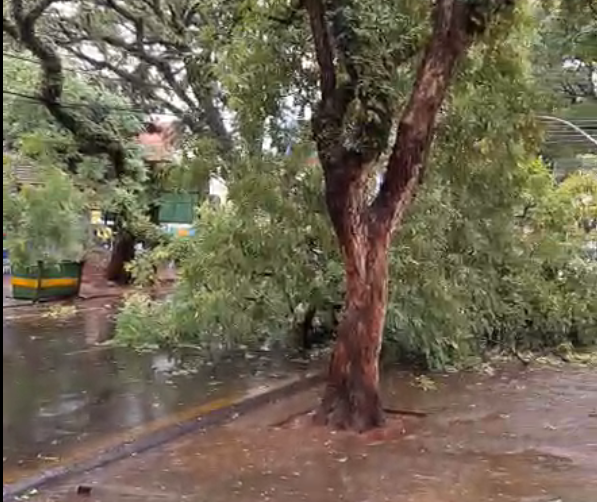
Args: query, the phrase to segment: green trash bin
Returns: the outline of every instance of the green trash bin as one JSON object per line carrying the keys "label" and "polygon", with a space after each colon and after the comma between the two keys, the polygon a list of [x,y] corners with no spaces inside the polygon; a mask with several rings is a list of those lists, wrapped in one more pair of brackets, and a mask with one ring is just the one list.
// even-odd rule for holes
{"label": "green trash bin", "polygon": [[83,262],[65,262],[55,265],[45,265],[41,263],[36,266],[24,267],[13,267],[11,280],[14,298],[20,300],[40,301],[44,300],[72,298],[79,295],[82,280]]}

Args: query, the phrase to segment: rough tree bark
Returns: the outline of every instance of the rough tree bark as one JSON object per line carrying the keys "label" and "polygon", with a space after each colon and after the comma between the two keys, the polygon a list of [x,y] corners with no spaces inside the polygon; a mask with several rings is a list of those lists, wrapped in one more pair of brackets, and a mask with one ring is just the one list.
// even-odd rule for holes
{"label": "rough tree bark", "polygon": [[376,234],[369,232],[369,224],[357,223],[354,227],[354,234],[343,237],[340,242],[344,252],[347,291],[343,317],[337,330],[338,339],[331,361],[327,387],[318,417],[319,421],[338,428],[364,431],[381,426],[384,421],[382,405],[379,393],[379,359],[388,293],[388,261],[389,233]]}
{"label": "rough tree bark", "polygon": [[317,418],[317,422],[337,428],[362,432],[384,425],[384,415],[379,389],[379,362],[388,297],[388,255],[393,234],[400,225],[421,181],[425,163],[433,138],[436,120],[447,93],[457,63],[466,53],[477,35],[484,30],[490,18],[511,1],[493,1],[437,0],[433,9],[433,31],[424,54],[412,92],[398,125],[397,137],[386,168],[385,180],[372,204],[367,201],[367,180],[370,175],[370,165],[381,153],[371,157],[345,147],[343,127],[351,100],[355,98],[353,84],[338,84],[337,74],[340,48],[336,45],[323,0],[305,0],[305,7],[308,13],[321,75],[321,99],[313,121],[313,130],[326,180],[326,197],[329,213],[344,259],[347,291],[343,318],[338,329],[338,340],[333,353],[329,370],[328,383]]}
{"label": "rough tree bark", "polygon": [[128,271],[126,266],[134,260],[135,256],[135,240],[132,234],[125,230],[121,230],[115,239],[114,246],[109,263],[106,270],[106,277],[108,280],[122,285],[127,284],[131,281],[131,275]]}

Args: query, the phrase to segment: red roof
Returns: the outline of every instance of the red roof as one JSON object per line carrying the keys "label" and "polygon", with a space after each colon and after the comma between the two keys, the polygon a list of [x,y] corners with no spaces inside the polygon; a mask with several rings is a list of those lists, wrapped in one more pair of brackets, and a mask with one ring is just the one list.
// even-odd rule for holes
{"label": "red roof", "polygon": [[169,161],[172,157],[176,146],[177,130],[177,126],[175,123],[171,124],[165,124],[155,123],[152,128],[152,132],[147,132],[141,133],[138,137],[138,143],[144,147],[145,153],[145,160],[149,162],[162,162]]}

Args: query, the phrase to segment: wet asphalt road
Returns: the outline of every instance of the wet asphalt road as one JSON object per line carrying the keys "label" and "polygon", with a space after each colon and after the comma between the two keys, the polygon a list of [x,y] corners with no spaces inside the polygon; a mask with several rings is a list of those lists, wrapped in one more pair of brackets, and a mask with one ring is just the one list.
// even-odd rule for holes
{"label": "wet asphalt road", "polygon": [[112,328],[111,310],[98,305],[78,310],[77,314],[61,320],[44,317],[43,311],[28,309],[5,309],[3,319],[3,464],[5,481],[10,481],[24,472],[50,466],[62,457],[117,434],[216,399],[222,399],[264,382],[287,376],[300,369],[298,365],[265,355],[248,358],[244,356],[224,359],[216,363],[198,359],[196,354],[176,355],[140,353],[128,350],[103,347],[98,344],[110,336]]}

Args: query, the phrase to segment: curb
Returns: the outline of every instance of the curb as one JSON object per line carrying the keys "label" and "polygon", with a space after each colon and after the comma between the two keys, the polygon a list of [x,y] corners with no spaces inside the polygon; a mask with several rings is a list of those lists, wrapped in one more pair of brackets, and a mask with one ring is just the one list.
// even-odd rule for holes
{"label": "curb", "polygon": [[44,471],[37,475],[3,487],[3,502],[14,502],[20,497],[51,483],[56,483],[74,475],[78,475],[145,452],[149,450],[166,444],[189,434],[207,430],[219,426],[271,403],[309,389],[322,382],[324,377],[321,373],[313,373],[292,380],[272,389],[256,394],[250,394],[226,406],[209,411],[195,418],[166,427],[153,433],[149,433],[131,441],[114,446],[102,451],[93,457],[71,465],[62,466]]}
{"label": "curb", "polygon": [[3,305],[3,310],[13,310],[30,307],[34,306],[34,304],[30,303],[26,303],[24,304],[19,304]]}
{"label": "curb", "polygon": [[[42,301],[37,303],[29,301],[19,300],[14,300],[20,303],[15,303],[7,305],[3,305],[3,310],[12,310],[26,308],[35,308],[40,306],[53,305],[68,304],[81,305],[96,300],[112,300],[121,299],[124,295],[113,293],[115,294],[108,294],[89,296],[80,296],[69,299]],[[13,300],[12,298],[8,298],[6,299]]]}

